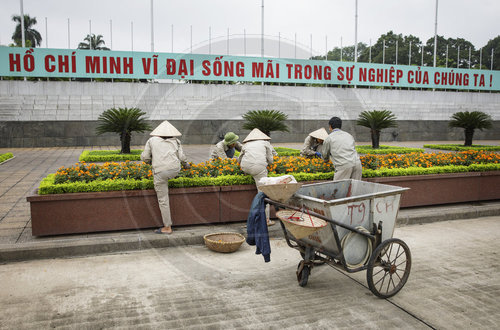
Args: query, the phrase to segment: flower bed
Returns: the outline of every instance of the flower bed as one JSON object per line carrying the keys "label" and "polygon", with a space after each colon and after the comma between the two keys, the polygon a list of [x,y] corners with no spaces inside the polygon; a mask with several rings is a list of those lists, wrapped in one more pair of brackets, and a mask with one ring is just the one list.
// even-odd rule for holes
{"label": "flower bed", "polygon": [[385,168],[404,168],[415,167],[426,168],[440,166],[468,166],[474,164],[496,164],[500,163],[500,154],[493,152],[469,150],[455,153],[413,153],[401,155],[396,155],[392,154],[386,155],[370,155],[362,156],[361,159],[363,165],[363,169],[373,169],[373,170]]}
{"label": "flower bed", "polygon": [[14,157],[12,153],[8,152],[10,153],[6,153],[0,154],[0,164]]}
{"label": "flower bed", "polygon": [[453,144],[427,144],[423,146],[426,148],[434,149],[447,150],[455,151],[474,150],[495,151],[500,151],[500,146],[482,145],[473,145],[469,147],[463,146],[465,145]]}
{"label": "flower bed", "polygon": [[380,148],[376,149],[373,149],[372,146],[366,145],[362,145],[360,146],[356,146],[356,151],[361,154],[398,154],[415,153],[424,152],[425,150],[421,148],[417,148],[399,147],[392,146],[380,145]]}
{"label": "flower bed", "polygon": [[[469,172],[492,171],[500,170],[500,154],[492,152],[476,151],[467,151],[455,153],[416,153],[400,155],[369,155],[361,156],[363,168],[363,178],[380,177]],[[119,163],[112,162],[99,165],[94,164],[78,163],[70,167],[62,167],[55,174],[50,175],[41,182],[38,194],[44,194],[122,190],[153,189],[151,166],[144,163],[125,162]],[[169,187],[224,186],[254,184],[253,177],[243,174],[235,159],[215,159],[194,165],[188,170],[182,170],[177,178],[169,180]],[[318,158],[293,157],[276,157],[274,162],[269,168],[269,176],[279,176],[285,174],[293,174],[298,181],[332,180],[334,168],[331,162],[325,162]]]}

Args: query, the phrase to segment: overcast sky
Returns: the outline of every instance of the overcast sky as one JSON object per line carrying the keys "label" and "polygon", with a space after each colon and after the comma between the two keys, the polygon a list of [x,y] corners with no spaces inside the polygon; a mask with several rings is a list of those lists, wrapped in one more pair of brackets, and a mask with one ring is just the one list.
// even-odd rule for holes
{"label": "overcast sky", "polygon": [[[212,41],[211,54],[225,52],[230,46],[230,53],[242,53],[241,41],[245,30],[247,42],[246,54],[259,53],[260,46],[256,39],[251,43],[252,37],[258,38],[261,32],[261,0],[154,0],[154,47],[157,52],[172,52],[172,24],[173,28],[173,52],[190,52],[192,25],[193,52],[207,52],[210,26]],[[150,0],[24,0],[24,13],[37,18],[38,23],[35,27],[43,37],[42,47],[46,47],[46,29],[45,18],[47,18],[48,48],[68,48],[68,17],[70,21],[70,48],[75,48],[89,32],[89,19],[92,33],[102,34],[107,46],[115,50],[131,50],[138,51],[151,51]],[[276,41],[279,33],[282,43],[294,44],[295,34],[300,48],[310,50],[311,35],[313,54],[324,54],[326,50],[340,45],[341,39],[344,46],[354,44],[355,0],[264,0],[264,32]],[[404,35],[412,34],[424,41],[434,36],[435,0],[358,0],[358,41],[369,44],[370,40],[375,43],[379,36],[391,30]],[[500,0],[439,0],[438,21],[438,34],[448,38],[462,37],[472,42],[476,48],[483,47],[487,42],[500,34]],[[0,44],[6,45],[12,42],[11,37],[16,25],[10,17],[20,12],[20,0],[0,0]],[[266,44],[266,56],[277,56],[277,47],[271,50]],[[226,41],[228,30],[231,37],[229,46]],[[133,40],[131,36],[131,22],[133,22]],[[109,28],[112,19],[112,36]]]}

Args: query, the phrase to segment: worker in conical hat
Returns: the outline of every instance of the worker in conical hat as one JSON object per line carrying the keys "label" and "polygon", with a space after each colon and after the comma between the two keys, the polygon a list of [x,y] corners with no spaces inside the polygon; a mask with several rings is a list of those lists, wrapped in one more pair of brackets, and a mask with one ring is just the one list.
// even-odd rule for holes
{"label": "worker in conical hat", "polygon": [[304,141],[304,145],[300,153],[301,156],[306,157],[320,157],[321,159],[322,153],[322,148],[324,140],[328,137],[328,132],[323,128],[314,131],[309,134]]}
{"label": "worker in conical hat", "polygon": [[233,132],[229,132],[225,134],[225,135],[223,140],[219,142],[212,148],[211,153],[211,157],[209,157],[213,159],[218,158],[224,159],[229,158],[233,158],[236,150],[241,152],[242,148],[242,144],[238,141],[240,137]]}
{"label": "worker in conical hat", "polygon": [[144,150],[141,154],[141,160],[152,165],[154,185],[158,200],[164,226],[154,231],[161,234],[168,234],[172,233],[172,223],[169,200],[168,189],[168,180],[177,176],[181,169],[181,166],[189,168],[190,166],[184,153],[180,141],[176,138],[182,135],[171,123],[164,121],[150,133],[151,137],[146,143]]}
{"label": "worker in conical hat", "polygon": [[[261,184],[259,179],[266,177],[268,173],[267,166],[273,163],[273,157],[278,155],[269,142],[271,138],[255,127],[243,141],[243,146],[238,161],[243,172],[252,176],[256,184],[257,190]],[[269,220],[269,207],[266,207],[266,217],[269,226],[275,223]]]}

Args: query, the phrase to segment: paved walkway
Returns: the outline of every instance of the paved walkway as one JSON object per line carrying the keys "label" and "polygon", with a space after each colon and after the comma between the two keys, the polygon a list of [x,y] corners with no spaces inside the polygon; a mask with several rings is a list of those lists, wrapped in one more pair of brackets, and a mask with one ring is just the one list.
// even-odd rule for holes
{"label": "paved walkway", "polygon": [[[12,149],[0,148],[0,153],[12,152],[15,157],[0,165],[0,261],[47,257],[113,251],[182,244],[201,244],[203,234],[214,231],[227,230],[229,226],[236,231],[244,232],[243,223],[220,226],[191,226],[176,228],[176,234],[168,237],[159,237],[148,230],[143,230],[77,235],[68,235],[49,237],[32,237],[31,232],[30,209],[26,197],[34,193],[42,179],[62,166],[68,166],[76,163],[82,151],[92,149],[116,149],[116,147],[58,147],[54,148],[28,148]],[[454,218],[484,216],[500,214],[500,201],[485,203],[474,203],[436,207],[402,209],[399,215],[399,223],[406,224],[433,221]],[[197,163],[209,159],[209,145],[184,145],[185,151],[190,161]],[[421,147],[427,143],[438,143],[442,141],[414,142],[390,142],[391,145]],[[274,146],[301,148],[301,143],[281,143]],[[500,141],[476,141],[476,143],[498,145]],[[279,226],[274,226],[271,231],[271,235],[280,235]]]}
{"label": "paved walkway", "polygon": [[0,329],[248,329],[497,329],[500,318],[500,284],[499,280],[500,216],[439,222],[423,225],[396,228],[394,236],[401,239],[409,246],[412,257],[411,272],[407,283],[397,295],[386,300],[377,298],[367,288],[366,271],[348,274],[325,265],[313,268],[306,287],[299,287],[295,274],[300,257],[298,252],[288,247],[283,239],[272,240],[271,262],[264,263],[262,256],[256,255],[254,247],[243,244],[237,252],[229,254],[215,253],[200,245],[148,250],[105,255],[11,263],[0,267],[1,298]]}

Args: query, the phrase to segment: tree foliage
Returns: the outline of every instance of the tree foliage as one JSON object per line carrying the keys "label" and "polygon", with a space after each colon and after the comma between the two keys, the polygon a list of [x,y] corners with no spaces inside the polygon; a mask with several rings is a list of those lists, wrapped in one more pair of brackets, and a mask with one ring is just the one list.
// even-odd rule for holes
{"label": "tree foliage", "polygon": [[146,117],[142,117],[147,114],[138,108],[112,108],[103,112],[98,119],[98,125],[96,129],[96,134],[113,133],[117,133],[120,135],[121,149],[120,153],[130,153],[130,144],[132,132],[143,132],[152,128],[146,121]]}
{"label": "tree foliage", "polygon": [[380,134],[383,129],[393,127],[397,127],[396,117],[391,111],[385,110],[374,110],[370,111],[365,111],[361,112],[357,120],[356,124],[362,126],[370,128],[371,132],[372,148],[375,149],[379,148]]}
{"label": "tree foliage", "polygon": [[[30,47],[35,47],[41,45],[42,38],[39,32],[32,27],[37,24],[37,20],[34,16],[32,19],[29,15],[25,14],[24,17],[24,27],[26,46],[28,46],[28,41]],[[22,46],[22,40],[21,19],[21,15],[13,15],[12,20],[17,23],[14,32],[12,36],[12,40],[14,41],[15,45],[19,47]]]}
{"label": "tree foliage", "polygon": [[[363,43],[358,43],[358,62],[365,62],[406,65],[433,66],[434,56],[434,36],[425,41],[421,41],[417,36],[397,34],[390,30],[387,34],[382,34],[371,47]],[[500,70],[500,36],[490,40],[484,47],[476,49],[474,45],[468,40],[461,38],[447,38],[437,35],[436,63],[436,67],[465,68],[480,69],[491,69],[491,56],[493,48],[493,70]],[[342,48],[335,47],[327,53],[327,60],[340,61],[341,57],[340,54],[342,49],[342,61],[354,61],[354,46],[350,45]],[[325,55],[310,58],[316,60],[325,60]],[[397,45],[397,60],[396,57],[396,43]],[[470,50],[470,61],[469,58],[469,48]]]}
{"label": "tree foliage", "polygon": [[82,49],[103,50],[110,50],[109,48],[105,47],[105,42],[102,35],[88,34],[84,39],[84,41],[79,43],[78,48],[78,49]]}
{"label": "tree foliage", "polygon": [[267,135],[270,136],[271,131],[278,131],[289,132],[288,128],[284,122],[288,117],[285,113],[275,110],[253,110],[249,111],[242,116],[245,121],[242,126],[243,129],[251,130],[257,128]]}
{"label": "tree foliage", "polygon": [[464,146],[472,146],[472,142],[475,129],[490,129],[492,126],[492,119],[490,115],[480,111],[467,111],[463,112],[457,112],[453,114],[449,123],[449,127],[460,128],[464,128],[465,138]]}

